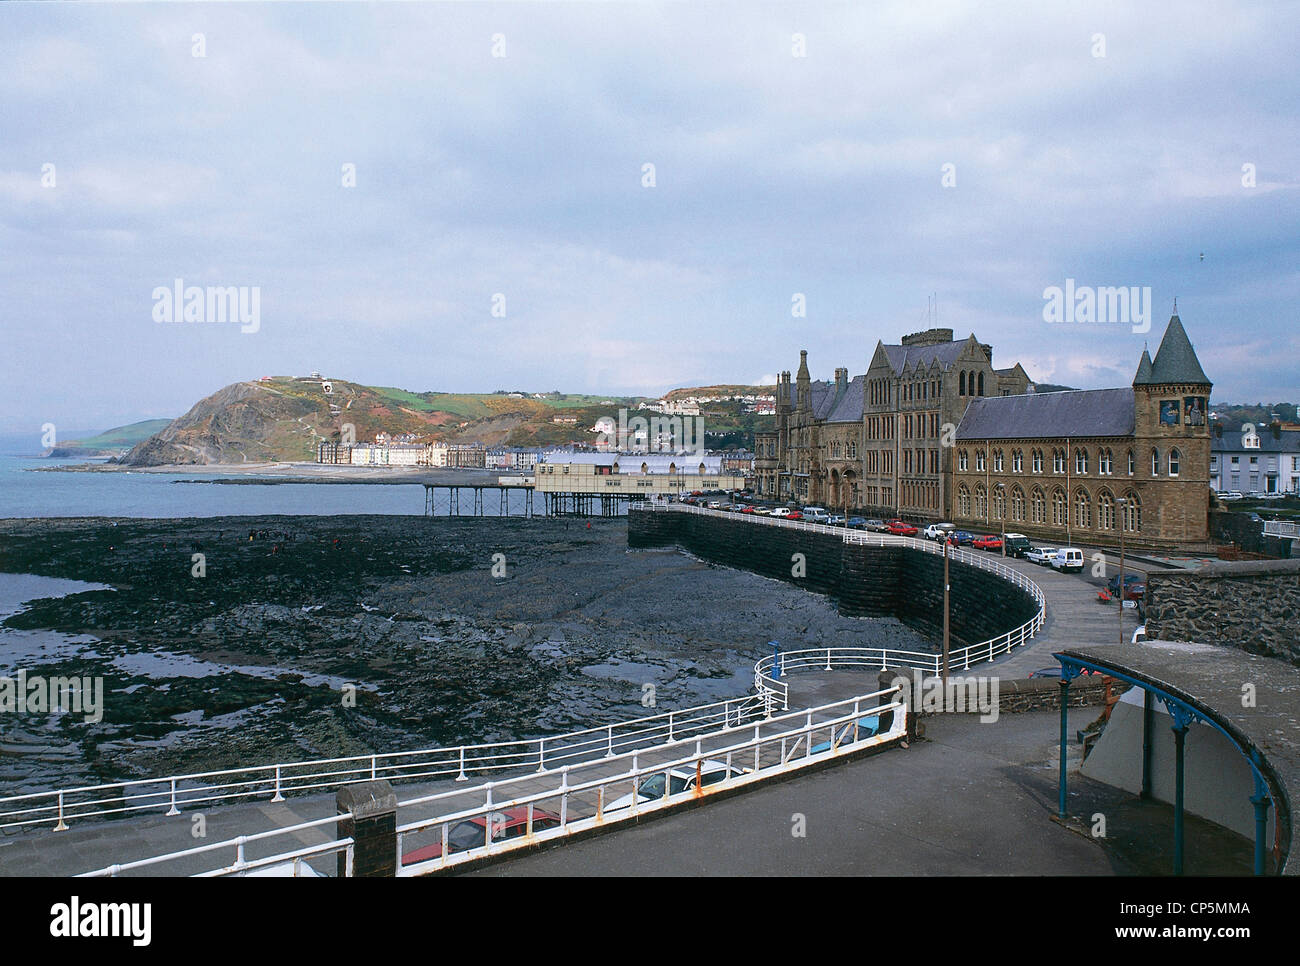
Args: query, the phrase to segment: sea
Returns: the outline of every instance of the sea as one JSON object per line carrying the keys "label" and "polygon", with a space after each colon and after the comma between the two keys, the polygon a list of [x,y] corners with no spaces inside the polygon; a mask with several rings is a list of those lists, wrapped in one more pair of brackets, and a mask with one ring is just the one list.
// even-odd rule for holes
{"label": "sea", "polygon": [[[206,476],[199,470],[164,473],[123,471],[105,472],[34,472],[103,461],[44,458],[32,452],[30,437],[19,440],[0,438],[0,518],[89,517],[179,518],[278,514],[293,515],[383,514],[388,515],[422,515],[425,507],[425,489],[420,483],[289,483],[266,477],[266,485],[256,485],[257,476],[225,477]],[[500,505],[496,491],[484,492],[483,515],[498,516]],[[525,501],[522,493],[510,493],[510,513],[522,516]],[[473,514],[473,496],[465,490],[460,495],[460,514]],[[446,491],[437,494],[435,512],[441,516],[448,512]],[[545,513],[541,498],[533,506],[536,515]]]}

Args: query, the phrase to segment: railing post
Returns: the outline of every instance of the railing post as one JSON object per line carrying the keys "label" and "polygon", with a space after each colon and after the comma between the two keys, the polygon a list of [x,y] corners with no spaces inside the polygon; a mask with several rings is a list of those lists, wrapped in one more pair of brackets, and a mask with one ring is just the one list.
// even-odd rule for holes
{"label": "railing post", "polygon": [[569,794],[568,789],[568,779],[569,765],[564,765],[561,769],[561,784],[560,827],[563,828],[567,826],[567,811]]}
{"label": "railing post", "polygon": [[467,777],[465,773],[465,749],[463,745],[459,748],[459,773],[455,781],[468,781]]}
{"label": "railing post", "polygon": [[175,816],[180,814],[176,804],[176,778],[170,779],[170,808],[166,815],[169,816]]}
{"label": "railing post", "polygon": [[[812,745],[813,729],[812,714],[810,710],[807,715],[806,719],[805,734],[805,757],[811,757],[812,753]],[[832,730],[832,741],[834,735]]]}
{"label": "railing post", "polygon": [[613,745],[613,725],[611,724],[607,730],[607,751],[605,757],[609,758],[614,756]]}
{"label": "railing post", "polygon": [[673,720],[674,722],[674,712],[670,710],[668,717],[668,742],[671,743],[674,739]]}
{"label": "railing post", "polygon": [[61,790],[58,794],[58,816],[57,823],[54,829],[56,831],[61,831],[68,830],[64,820],[64,794]]}
{"label": "railing post", "polygon": [[376,779],[376,756],[372,754],[371,759],[371,775],[370,777],[372,781]]}
{"label": "railing post", "polygon": [[284,796],[282,795],[281,778],[281,766],[276,764],[275,775],[275,792],[272,799],[272,803],[284,802]]}
{"label": "railing post", "polygon": [[[544,761],[544,750],[545,738],[539,739],[539,753],[538,772],[542,772],[545,770]],[[463,760],[463,749],[462,751],[462,762]],[[463,772],[463,765],[462,767],[462,774]]]}

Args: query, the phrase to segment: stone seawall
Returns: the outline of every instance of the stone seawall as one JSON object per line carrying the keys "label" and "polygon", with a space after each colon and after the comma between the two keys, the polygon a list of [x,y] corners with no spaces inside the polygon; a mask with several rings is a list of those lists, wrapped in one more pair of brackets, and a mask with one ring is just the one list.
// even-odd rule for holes
{"label": "stone seawall", "polygon": [[1148,637],[1162,640],[1193,641],[1233,647],[1255,654],[1284,659],[1300,667],[1300,560],[1226,562],[1211,564],[1194,571],[1169,573],[1151,572],[1147,577],[1146,622]]}
{"label": "stone seawall", "polygon": [[[869,546],[845,543],[838,535],[685,512],[630,510],[628,538],[629,547],[678,546],[702,559],[781,580],[833,598],[841,614],[852,617],[892,617],[937,641],[941,638],[943,617],[943,557],[901,546]],[[1031,595],[988,571],[950,561],[951,645],[954,650],[996,637],[1030,620],[1037,610]],[[797,576],[797,554],[803,554],[803,576]]]}

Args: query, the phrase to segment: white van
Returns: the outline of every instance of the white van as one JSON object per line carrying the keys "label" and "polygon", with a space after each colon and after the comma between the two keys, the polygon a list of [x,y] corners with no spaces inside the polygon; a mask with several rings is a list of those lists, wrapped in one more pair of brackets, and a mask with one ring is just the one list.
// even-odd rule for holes
{"label": "white van", "polygon": [[828,511],[824,508],[815,506],[805,507],[802,511],[802,518],[808,522],[825,524],[829,522],[830,517]]}
{"label": "white van", "polygon": [[1083,553],[1079,548],[1059,548],[1050,561],[1053,568],[1062,571],[1068,571],[1081,572],[1084,566],[1084,558]]}

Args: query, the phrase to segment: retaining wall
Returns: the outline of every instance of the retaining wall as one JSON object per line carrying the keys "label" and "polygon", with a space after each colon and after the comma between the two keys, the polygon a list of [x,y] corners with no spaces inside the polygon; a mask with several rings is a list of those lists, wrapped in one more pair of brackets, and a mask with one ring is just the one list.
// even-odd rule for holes
{"label": "retaining wall", "polygon": [[[943,615],[943,556],[901,546],[876,547],[846,543],[837,535],[714,516],[667,511],[629,510],[629,547],[678,546],[702,559],[781,580],[833,598],[841,614],[853,617],[893,617],[933,639],[941,639]],[[955,649],[994,638],[1030,620],[1038,610],[1031,596],[995,574],[950,560],[951,616],[951,646]],[[805,555],[805,576],[794,576],[794,554]]]}

